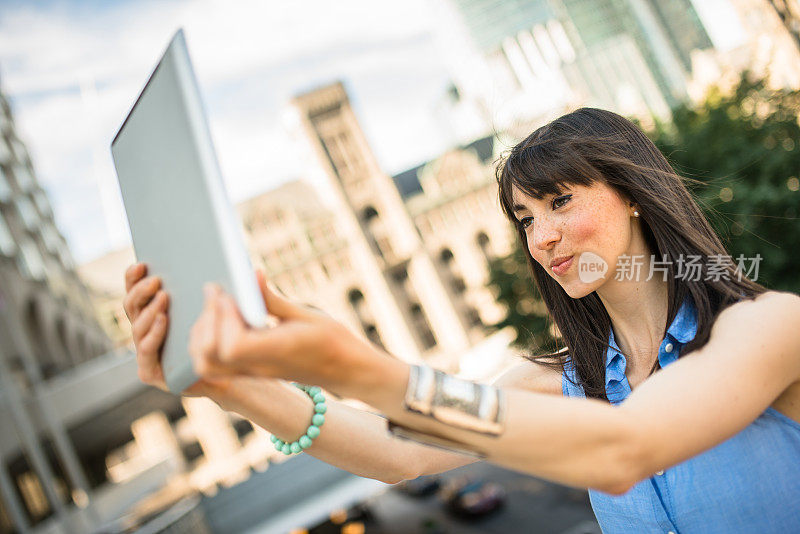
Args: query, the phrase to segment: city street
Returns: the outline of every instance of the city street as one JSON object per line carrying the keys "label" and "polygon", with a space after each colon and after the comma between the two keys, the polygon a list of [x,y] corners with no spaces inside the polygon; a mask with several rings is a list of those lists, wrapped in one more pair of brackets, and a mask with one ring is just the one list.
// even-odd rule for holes
{"label": "city street", "polygon": [[[447,512],[441,492],[427,496],[415,497],[408,495],[397,485],[365,502],[365,508],[372,514],[357,520],[351,508],[347,522],[362,522],[366,533],[396,534],[473,533],[534,533],[593,534],[601,532],[590,506],[587,492],[550,483],[486,463],[480,462],[441,474],[444,488],[448,481],[467,479],[488,481],[498,483],[505,489],[507,497],[503,507],[484,517],[473,519],[460,519]],[[335,513],[332,520],[309,531],[314,534],[340,532],[344,523],[335,524]],[[356,527],[344,532],[360,532]]]}

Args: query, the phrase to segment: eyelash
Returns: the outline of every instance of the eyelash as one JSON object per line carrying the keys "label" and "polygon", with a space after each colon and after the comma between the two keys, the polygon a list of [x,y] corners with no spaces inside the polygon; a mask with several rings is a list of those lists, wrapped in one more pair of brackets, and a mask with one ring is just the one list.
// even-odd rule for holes
{"label": "eyelash", "polygon": [[[554,198],[551,204],[552,209],[558,209],[555,205],[559,200],[563,200],[567,201],[571,198],[572,194],[566,194],[568,195],[563,195],[559,197]],[[519,222],[520,227],[526,230],[529,225],[530,224],[526,224],[526,221],[530,220],[532,224],[533,217],[523,217]],[[564,204],[560,204],[559,207],[564,205],[566,202]]]}

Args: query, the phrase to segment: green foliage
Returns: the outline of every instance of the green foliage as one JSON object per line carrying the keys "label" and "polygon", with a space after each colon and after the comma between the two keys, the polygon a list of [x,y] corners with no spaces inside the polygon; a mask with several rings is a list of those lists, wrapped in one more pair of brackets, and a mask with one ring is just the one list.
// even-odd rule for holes
{"label": "green foliage", "polygon": [[534,284],[522,248],[517,246],[513,253],[503,258],[496,258],[490,262],[489,285],[495,293],[496,300],[507,307],[508,313],[503,320],[491,326],[500,329],[509,326],[513,327],[517,335],[512,344],[517,347],[536,348],[550,343],[552,339],[549,333],[546,309]]}
{"label": "green foliage", "polygon": [[[800,293],[800,226],[798,222],[800,161],[800,91],[770,89],[762,79],[755,79],[745,72],[738,85],[730,95],[723,95],[714,88],[704,102],[695,108],[685,105],[673,110],[673,119],[670,125],[659,125],[649,135],[679,174],[701,181],[703,185],[692,189],[702,208],[734,260],[741,254],[746,258],[761,256],[757,281],[770,288]],[[745,261],[745,267],[750,267],[752,261]]]}
{"label": "green foliage", "polygon": [[[715,88],[710,91],[705,101],[697,106],[686,104],[674,109],[672,123],[658,125],[648,134],[679,174],[701,182],[689,186],[735,263],[740,254],[745,257],[744,271],[752,266],[751,257],[761,255],[756,281],[772,289],[800,293],[800,225],[798,221],[800,162],[800,91],[770,89],[763,80],[754,78],[746,71],[736,88],[727,96]],[[516,250],[507,257],[494,260],[490,265],[490,285],[500,302],[508,308],[507,318],[493,326],[500,328],[511,325],[517,332],[515,347],[535,348],[551,342],[545,311],[531,277],[523,252],[518,243]],[[755,272],[748,273],[754,279]]]}

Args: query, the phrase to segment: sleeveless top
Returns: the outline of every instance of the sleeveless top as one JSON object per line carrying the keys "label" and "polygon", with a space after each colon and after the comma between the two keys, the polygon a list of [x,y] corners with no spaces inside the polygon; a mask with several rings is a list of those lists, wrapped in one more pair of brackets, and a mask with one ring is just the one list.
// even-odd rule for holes
{"label": "sleeveless top", "polygon": [[[646,533],[702,534],[739,532],[756,533],[800,533],[800,424],[769,406],[760,416],[736,435],[698,455],[637,483],[627,493],[618,496],[590,489],[589,494],[593,510],[604,533]],[[658,359],[662,368],[677,360],[681,347],[693,339],[697,331],[696,312],[691,296],[687,296],[659,346]],[[612,329],[606,354],[606,393],[612,405],[619,405],[632,392],[626,376],[626,359],[619,351]],[[574,367],[568,359],[562,379],[562,392],[567,397],[586,397],[583,388],[570,382],[567,376],[577,383]],[[673,439],[681,440],[679,432]]]}

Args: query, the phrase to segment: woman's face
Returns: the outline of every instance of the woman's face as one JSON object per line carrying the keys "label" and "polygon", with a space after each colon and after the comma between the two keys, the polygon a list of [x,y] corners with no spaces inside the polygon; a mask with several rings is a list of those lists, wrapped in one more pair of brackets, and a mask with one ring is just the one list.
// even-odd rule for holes
{"label": "woman's face", "polygon": [[[513,197],[516,217],[524,229],[530,254],[563,288],[571,298],[580,298],[596,290],[608,280],[614,278],[618,257],[623,254],[640,254],[644,252],[631,250],[633,225],[631,221],[633,209],[615,190],[600,181],[589,186],[571,185],[559,194],[546,196],[539,200],[525,194],[513,185]],[[552,262],[563,258],[571,258],[561,265],[551,266]]]}

